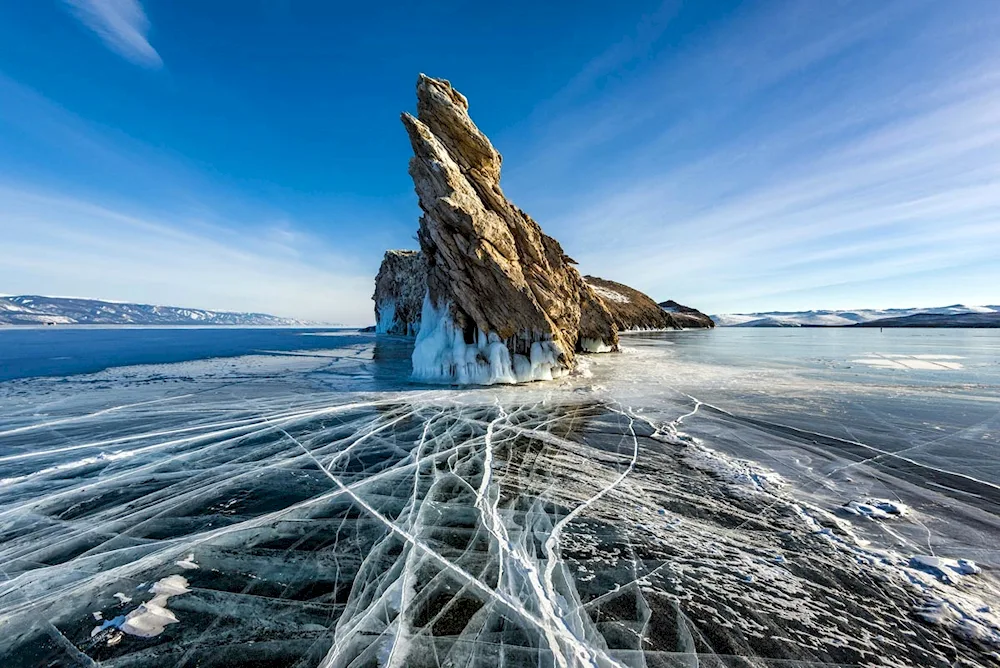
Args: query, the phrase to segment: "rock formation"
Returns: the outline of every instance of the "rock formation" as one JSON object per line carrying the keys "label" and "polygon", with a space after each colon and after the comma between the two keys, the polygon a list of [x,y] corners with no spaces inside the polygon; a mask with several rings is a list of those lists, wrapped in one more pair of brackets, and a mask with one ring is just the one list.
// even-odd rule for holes
{"label": "rock formation", "polygon": [[647,295],[624,284],[588,275],[583,278],[602,300],[613,316],[619,331],[707,328],[715,327],[710,317],[694,309],[670,301],[658,304]]}
{"label": "rock formation", "polygon": [[427,286],[424,258],[420,252],[409,250],[389,250],[385,254],[377,276],[374,295],[376,324],[375,333],[386,334],[413,336],[419,331],[421,309]]}
{"label": "rock formation", "polygon": [[670,314],[679,327],[687,329],[692,328],[715,328],[715,323],[711,317],[691,307],[682,305],[673,300],[669,300],[658,304],[661,309]]}
{"label": "rock formation", "polygon": [[470,119],[467,100],[446,81],[420,76],[417,86],[417,115],[402,114],[414,153],[409,169],[422,210],[418,238],[425,258],[427,293],[422,306],[421,325],[413,355],[414,376],[419,379],[467,383],[517,382],[558,377],[572,369],[577,351],[611,351],[617,347],[617,328],[609,310],[584,281],[557,241],[544,234],[534,220],[507,200],[500,187],[501,156]]}
{"label": "rock formation", "polygon": [[673,329],[678,328],[671,315],[662,309],[646,294],[620,283],[588,275],[583,278],[602,300],[613,316],[619,331]]}

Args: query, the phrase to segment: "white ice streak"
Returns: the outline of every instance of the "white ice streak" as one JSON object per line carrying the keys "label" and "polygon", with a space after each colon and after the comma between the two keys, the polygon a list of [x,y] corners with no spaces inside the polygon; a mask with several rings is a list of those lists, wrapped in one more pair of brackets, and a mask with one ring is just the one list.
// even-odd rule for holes
{"label": "white ice streak", "polygon": [[963,368],[963,364],[952,360],[962,358],[949,355],[908,355],[872,353],[864,357],[849,361],[854,364],[862,364],[877,368],[907,370],[958,370]]}
{"label": "white ice streak", "polygon": [[[0,431],[0,437],[13,435],[41,429],[47,429],[59,425],[98,418],[109,414],[134,408],[189,398],[191,394],[184,394],[136,403],[118,405],[96,411],[92,413],[36,423],[16,428]],[[3,461],[12,458],[6,457],[0,460]]]}
{"label": "white ice streak", "polygon": [[[316,464],[339,489],[349,495],[356,504],[392,532],[436,562],[446,570],[487,598],[495,599],[517,616],[531,623],[548,636],[553,633],[562,641],[576,647],[578,653],[588,654],[590,650],[581,646],[580,640],[560,627],[553,628],[526,608],[522,602],[495,591],[459,566],[451,562],[417,537],[386,517],[365,500],[359,496],[328,470],[317,460],[313,458]],[[329,667],[337,656],[336,645],[322,665]],[[291,441],[297,444],[311,456],[308,449],[300,441],[290,434],[281,430]],[[599,664],[588,663],[584,665],[619,665],[608,657],[606,661]],[[578,664],[563,664],[569,666]]]}

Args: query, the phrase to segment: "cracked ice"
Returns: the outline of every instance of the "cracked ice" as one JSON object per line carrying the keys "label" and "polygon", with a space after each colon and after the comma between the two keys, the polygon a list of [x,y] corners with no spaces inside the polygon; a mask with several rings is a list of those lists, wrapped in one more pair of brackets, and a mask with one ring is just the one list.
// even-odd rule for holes
{"label": "cracked ice", "polygon": [[[88,665],[433,666],[687,666],[710,660],[737,666],[740,657],[832,664],[900,665],[963,662],[995,666],[1000,639],[996,585],[972,564],[869,544],[851,521],[876,522],[879,516],[850,517],[793,494],[789,481],[765,466],[709,447],[730,419],[683,391],[641,406],[603,377],[613,391],[593,391],[572,378],[550,387],[478,390],[322,391],[307,385],[262,390],[250,380],[204,379],[199,390],[150,401],[138,390],[134,401],[0,425],[5,482],[0,487],[0,655],[5,666]],[[931,567],[960,571],[963,577],[944,578]]]}

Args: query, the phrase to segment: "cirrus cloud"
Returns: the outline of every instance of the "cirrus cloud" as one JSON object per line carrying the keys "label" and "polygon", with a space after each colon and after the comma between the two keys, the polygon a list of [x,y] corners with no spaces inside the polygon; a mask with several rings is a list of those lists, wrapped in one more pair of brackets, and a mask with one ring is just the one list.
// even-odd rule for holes
{"label": "cirrus cloud", "polygon": [[151,68],[158,68],[162,66],[162,60],[157,52],[150,44],[147,37],[151,24],[138,0],[65,0],[80,21],[99,36],[109,48],[128,60],[138,65]]}

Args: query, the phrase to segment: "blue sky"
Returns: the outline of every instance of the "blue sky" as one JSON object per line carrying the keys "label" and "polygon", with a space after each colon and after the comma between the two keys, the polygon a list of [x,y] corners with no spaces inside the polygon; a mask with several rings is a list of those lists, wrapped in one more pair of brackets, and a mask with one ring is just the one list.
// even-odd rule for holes
{"label": "blue sky", "polygon": [[504,189],[590,273],[626,282],[660,299],[672,298],[710,312],[1000,303],[1000,12],[993,0],[849,2],[523,2],[338,3],[319,0],[7,0],[0,11],[0,293],[68,295],[270,313],[351,324],[371,322],[373,278],[385,248],[413,247],[419,212],[406,169],[410,149],[398,115],[413,107],[417,72],[450,79],[470,100],[470,113],[504,155]]}

